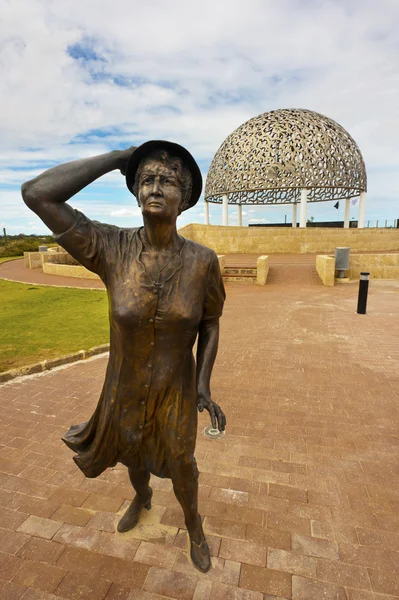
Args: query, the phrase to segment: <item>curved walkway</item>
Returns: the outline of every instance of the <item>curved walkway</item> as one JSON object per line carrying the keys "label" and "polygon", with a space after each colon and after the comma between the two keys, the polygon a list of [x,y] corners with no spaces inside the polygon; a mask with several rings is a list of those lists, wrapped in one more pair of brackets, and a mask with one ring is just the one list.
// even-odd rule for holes
{"label": "curved walkway", "polygon": [[[302,254],[275,254],[269,256],[270,269],[267,284],[290,284],[299,282],[306,283],[320,283],[315,267],[316,255]],[[73,287],[106,289],[101,281],[89,279],[56,276],[43,273],[41,269],[29,269],[24,266],[24,259],[7,262],[0,264],[0,279],[3,278],[15,281],[45,285],[52,285],[64,287]],[[256,266],[257,254],[234,254],[226,256],[226,266],[251,267]]]}
{"label": "curved walkway", "polygon": [[23,259],[0,263],[0,279],[7,279],[12,281],[53,286],[68,287],[77,287],[86,288],[105,289],[104,284],[98,280],[69,277],[61,277],[47,274],[42,272],[41,268],[35,269],[29,269],[25,267]]}
{"label": "curved walkway", "polygon": [[0,598],[30,600],[266,600],[393,600],[399,598],[399,354],[397,333],[399,282],[374,282],[370,287],[368,315],[356,315],[356,286],[315,287],[297,282],[286,295],[281,286],[261,286],[231,283],[221,324],[220,349],[214,371],[212,392],[227,414],[228,427],[224,439],[208,440],[201,434],[208,421],[205,414],[200,414],[196,457],[200,468],[200,508],[213,557],[213,568],[207,576],[197,573],[188,561],[184,521],[169,480],[152,479],[153,508],[144,514],[139,527],[123,535],[116,532],[115,525],[133,496],[126,469],[118,465],[95,479],[85,479],[73,462],[71,452],[59,439],[71,424],[88,420],[100,394],[106,366],[104,357],[0,385]]}

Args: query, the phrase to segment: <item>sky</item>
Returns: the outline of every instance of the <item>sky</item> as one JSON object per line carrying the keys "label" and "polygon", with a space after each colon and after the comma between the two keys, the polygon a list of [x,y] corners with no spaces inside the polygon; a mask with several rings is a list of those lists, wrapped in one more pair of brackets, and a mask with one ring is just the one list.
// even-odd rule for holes
{"label": "sky", "polygon": [[[354,138],[364,156],[368,178],[366,225],[399,219],[399,2],[395,0],[197,0],[129,0],[85,2],[78,0],[0,0],[1,27],[0,32],[0,228],[6,227],[8,234],[49,232],[39,219],[25,207],[20,194],[21,184],[57,164],[139,144],[151,139],[166,139],[185,145],[195,156],[205,177],[213,156],[226,137],[247,120],[262,113],[281,108],[302,108],[319,112],[340,123]],[[112,171],[75,196],[70,203],[94,219],[126,227],[140,225],[142,216],[119,171]],[[291,206],[244,207],[244,225],[253,222],[279,222],[291,219]],[[311,204],[307,214],[317,220],[343,219],[344,203],[336,210],[333,202]],[[204,221],[203,197],[195,207],[179,216],[178,226]],[[210,204],[211,224],[222,223],[222,206]],[[237,224],[237,211],[229,206],[229,224]],[[358,206],[351,206],[351,218],[357,218]]]}

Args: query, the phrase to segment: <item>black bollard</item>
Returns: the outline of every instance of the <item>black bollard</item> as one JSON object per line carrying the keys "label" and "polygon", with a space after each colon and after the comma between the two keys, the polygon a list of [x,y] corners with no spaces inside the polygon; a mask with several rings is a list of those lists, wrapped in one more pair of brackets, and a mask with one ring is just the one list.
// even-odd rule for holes
{"label": "black bollard", "polygon": [[369,279],[369,272],[360,272],[359,290],[358,297],[357,314],[366,314],[367,300],[368,295]]}

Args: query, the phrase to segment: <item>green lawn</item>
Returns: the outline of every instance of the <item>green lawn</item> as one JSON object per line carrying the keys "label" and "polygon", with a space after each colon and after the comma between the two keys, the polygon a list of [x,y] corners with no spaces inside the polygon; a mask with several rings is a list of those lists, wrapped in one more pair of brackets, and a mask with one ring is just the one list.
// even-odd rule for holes
{"label": "green lawn", "polygon": [[108,309],[107,294],[103,291],[84,290],[46,287],[32,284],[21,284],[0,280],[0,372],[16,367],[32,364],[42,360],[53,358],[109,342]]}
{"label": "green lawn", "polygon": [[23,256],[17,256],[13,257],[0,257],[0,263],[6,262],[7,261],[19,259],[23,258]]}

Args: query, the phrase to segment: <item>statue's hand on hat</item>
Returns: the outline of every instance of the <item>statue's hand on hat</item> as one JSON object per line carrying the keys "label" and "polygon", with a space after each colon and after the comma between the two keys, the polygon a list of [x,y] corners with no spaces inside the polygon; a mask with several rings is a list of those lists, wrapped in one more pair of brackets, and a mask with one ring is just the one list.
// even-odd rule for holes
{"label": "statue's hand on hat", "polygon": [[222,410],[211,398],[208,394],[202,392],[197,395],[197,407],[200,413],[205,409],[209,412],[211,420],[212,426],[214,429],[218,429],[220,431],[224,431],[226,426],[226,418]]}
{"label": "statue's hand on hat", "polygon": [[127,149],[118,151],[120,156],[119,157],[119,164],[120,164],[119,168],[122,175],[124,176],[126,175],[126,171],[127,163],[130,157],[135,150],[137,146],[132,146],[128,148]]}

